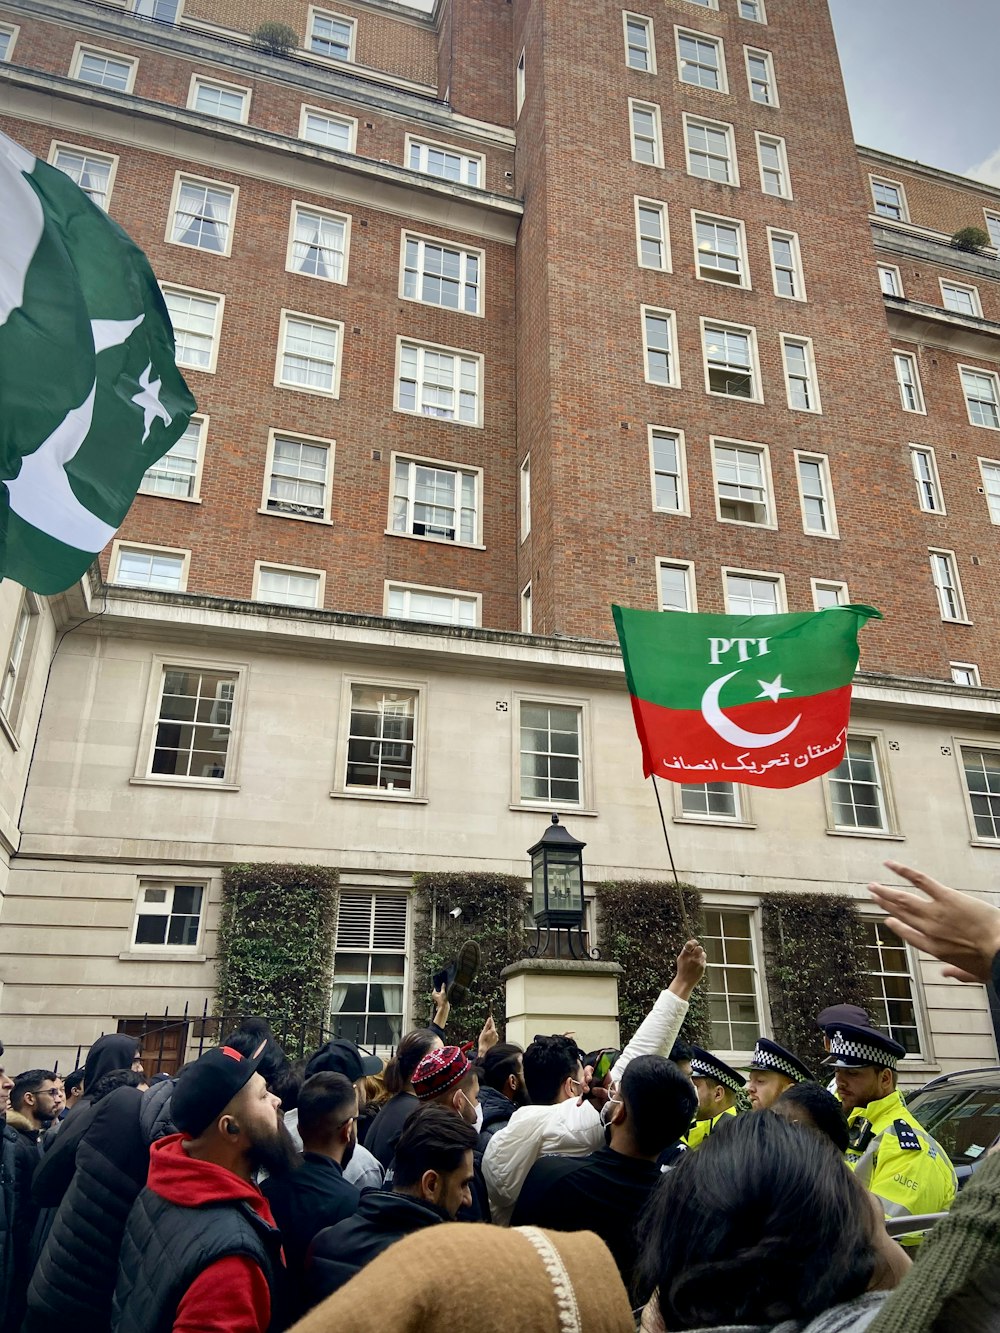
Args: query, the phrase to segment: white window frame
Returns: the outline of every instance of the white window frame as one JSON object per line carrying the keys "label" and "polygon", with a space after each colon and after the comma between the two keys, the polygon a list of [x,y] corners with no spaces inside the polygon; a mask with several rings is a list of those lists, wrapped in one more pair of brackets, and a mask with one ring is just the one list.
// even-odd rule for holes
{"label": "white window frame", "polygon": [[[352,17],[320,6],[308,5],[304,49],[309,56],[335,66],[356,62],[357,21]],[[330,56],[313,49],[314,25],[318,16],[346,24],[350,30],[347,57]]]}
{"label": "white window frame", "polygon": [[[658,71],[656,58],[654,26],[652,18],[635,12],[623,10],[622,14],[623,36],[625,51],[625,60],[626,68],[638,72],[656,75]],[[644,29],[647,37],[647,44],[645,50],[649,60],[648,68],[644,69],[640,66],[632,64],[629,58],[632,48],[629,41],[628,28],[630,21]]]}
{"label": "white window frame", "polygon": [[[192,481],[192,493],[188,497],[153,489],[145,489],[141,483],[137,493],[155,498],[197,504],[201,503],[200,491],[206,445],[210,420],[208,415],[197,413],[192,415],[190,422],[198,427],[198,438],[195,465]],[[164,455],[155,463],[150,465],[147,472],[160,465],[166,455]]]}
{"label": "white window frame", "polygon": [[[412,168],[410,164],[413,148],[417,147],[420,158],[426,162],[427,150],[435,150],[449,154],[459,159],[461,172],[460,184],[477,189],[485,189],[485,177],[486,159],[484,154],[471,153],[452,144],[448,144],[407,133],[404,143],[404,167],[435,180],[442,180],[448,182],[449,178],[429,171],[424,167]],[[471,164],[476,164],[478,180],[473,183],[468,178]]]}
{"label": "white window frame", "polygon": [[[3,661],[3,675],[0,679],[0,730],[8,739],[13,749],[18,749],[16,730],[21,714],[40,623],[40,602],[34,593],[25,589],[17,602],[10,637],[5,646]],[[11,681],[10,696],[5,709],[1,704]],[[21,634],[22,621],[24,628]]]}
{"label": "white window frame", "polygon": [[996,426],[974,421],[969,402],[969,397],[966,392],[962,372],[978,375],[991,380],[993,385],[993,401],[997,411],[998,418],[1000,418],[1000,375],[995,371],[987,370],[982,367],[959,363],[957,367],[960,375],[960,383],[970,425],[980,429],[993,430],[1000,430],[1000,423]]}
{"label": "white window frame", "polygon": [[[205,658],[186,657],[179,654],[152,654],[147,694],[134,774],[130,781],[134,785],[164,786],[234,791],[239,790],[239,778],[249,667],[246,663]],[[222,779],[153,773],[152,767],[164,678],[167,670],[205,672],[229,675],[235,677],[229,727],[229,739],[226,755],[226,777]]]}
{"label": "white window frame", "polygon": [[[690,516],[690,500],[686,461],[686,444],[684,430],[657,424],[649,424],[647,428],[652,506],[654,512]],[[678,470],[677,474],[678,506],[673,508],[657,504],[657,476],[661,474],[656,469],[655,450],[656,439],[659,435],[670,436],[675,440]]]}
{"label": "white window frame", "polygon": [[[787,603],[785,575],[779,572],[755,570],[723,565],[720,570],[724,605],[728,614],[734,614],[730,609],[728,583],[729,576],[765,581],[774,585],[776,589],[777,614],[787,612]],[[768,611],[755,614],[770,614]],[[744,614],[742,611],[735,614]]]}
{"label": "white window frame", "polygon": [[[476,318],[483,318],[485,314],[485,282],[486,254],[485,250],[430,234],[403,228],[401,233],[399,267],[398,295],[401,300],[442,310],[453,315],[464,315]],[[478,262],[478,275],[476,284],[477,308],[471,312],[462,305],[452,307],[444,304],[426,300],[421,296],[409,296],[405,295],[406,253],[407,241],[416,241],[421,248],[420,267],[417,271],[422,277],[425,250],[428,243],[459,256],[461,269],[464,275],[469,258],[475,258]],[[464,276],[459,282],[462,287],[468,285]]]}
{"label": "white window frame", "polygon": [[[1000,526],[1000,459],[989,458],[980,456],[977,460],[983,485],[982,491],[987,503],[987,509],[991,524]],[[996,511],[990,503],[990,488],[985,469],[987,467],[993,468],[997,470]]]}
{"label": "white window frame", "polygon": [[[328,151],[356,153],[356,147],[358,124],[358,119],[312,104],[301,104],[298,137],[304,142]],[[348,148],[340,149],[327,144],[322,144],[314,139],[309,139],[306,135],[307,120],[310,115],[320,116],[327,120],[343,124],[348,129]]]}
{"label": "white window frame", "polygon": [[[959,282],[939,276],[942,305],[948,312],[963,315],[970,314],[974,317],[982,318],[983,314],[978,286]],[[947,288],[970,295],[972,308],[972,312],[956,311],[947,305]]]}
{"label": "white window frame", "polygon": [[[947,511],[943,496],[935,450],[932,446],[910,443],[909,448],[912,473],[916,487],[919,507],[923,512],[938,515],[945,515]],[[925,492],[925,479],[920,476],[917,466],[917,455],[925,455],[929,462],[929,484],[937,503],[927,503]]]}
{"label": "white window frame", "polygon": [[515,68],[515,118],[518,118],[524,105],[526,96],[526,50],[522,46]]}
{"label": "white window frame", "polygon": [[[829,459],[827,455],[811,451],[793,450],[803,531],[806,536],[828,539],[840,538]],[[827,530],[819,531],[808,527],[804,492],[800,466],[803,461],[818,465],[821,477],[822,497],[825,507],[827,522]]]}
{"label": "white window frame", "polygon": [[[786,229],[767,227],[768,251],[774,295],[780,299],[803,302],[807,300],[805,280],[798,233]],[[796,291],[790,295],[779,290],[778,281],[778,266],[775,259],[773,245],[775,240],[789,242],[792,253],[792,278]]]}
{"label": "white window frame", "polygon": [[[284,606],[294,611],[309,610],[323,610],[325,601],[326,571],[322,569],[296,566],[265,560],[255,560],[254,564],[252,590],[251,596],[253,601],[276,606]],[[292,603],[272,600],[262,595],[260,590],[261,574],[265,571],[272,571],[297,575],[309,576],[316,579],[317,595],[316,604],[312,607],[299,607]]]}
{"label": "white window frame", "polygon": [[[876,266],[879,274],[879,283],[882,294],[899,298],[903,298],[904,290],[899,266],[880,263]],[[896,290],[888,292],[882,279],[884,275],[890,275],[892,284]]]}
{"label": "white window frame", "polygon": [[[683,122],[686,172],[697,179],[712,181],[717,184],[726,184],[734,188],[741,186],[733,124],[719,121],[697,115],[683,113],[682,118]],[[691,169],[691,148],[689,143],[688,132],[691,126],[700,126],[712,130],[724,132],[727,146],[727,159],[732,179],[726,181],[717,181],[715,177],[706,176]]]}
{"label": "white window frame", "polygon": [[[749,918],[749,933],[752,961],[751,965],[737,965],[743,970],[749,968],[752,973],[754,997],[757,1009],[757,1029],[762,1035],[770,1032],[770,1020],[765,971],[765,957],[760,928],[760,901],[743,897],[737,900],[719,895],[705,895],[704,905],[709,911],[738,914]],[[752,1048],[728,1050],[715,1043],[711,1048],[721,1059],[744,1069],[752,1054]],[[741,786],[738,796],[749,819],[750,789]],[[687,815],[683,822],[717,822],[714,816],[707,820]],[[675,790],[675,801],[679,804],[681,797],[680,784],[671,784]],[[728,991],[710,992],[707,980],[704,984],[705,994],[728,995]],[[733,826],[735,822],[730,818],[722,818],[718,823]],[[754,827],[753,822],[743,822],[735,827]],[[709,966],[723,968],[725,964],[710,964]]]}
{"label": "white window frame", "polygon": [[[743,220],[692,209],[691,214],[692,240],[693,245],[695,274],[696,280],[714,283],[728,287],[748,289],[752,288],[746,239],[746,229]],[[740,267],[737,282],[729,281],[723,277],[713,277],[710,272],[703,272],[699,257],[698,224],[702,222],[731,228],[737,232],[738,255]]]}
{"label": "white window frame", "polygon": [[5,22],[0,25],[0,31],[8,34],[9,40],[6,52],[3,58],[3,62],[9,62],[16,45],[20,30],[20,25]]}
{"label": "white window frame", "polygon": [[752,3],[756,5],[759,17],[752,18],[742,13],[742,0],[737,0],[737,17],[745,21],[750,21],[763,25],[767,25],[767,20],[764,0],[748,0],[748,3]]}
{"label": "white window frame", "polygon": [[[714,435],[709,435],[709,441],[712,469],[714,502],[717,522],[764,530],[776,530],[778,526],[776,516],[775,495],[770,460],[769,446],[759,442]],[[722,498],[720,494],[720,480],[717,464],[716,451],[718,447],[731,447],[745,452],[757,454],[761,460],[761,475],[764,492],[765,521],[760,523],[744,519],[725,517],[722,513]]]}
{"label": "white window frame", "polygon": [[[174,0],[174,17],[170,19],[160,18],[155,12],[159,0],[126,0],[126,9],[132,13],[155,22],[175,27],[179,26],[181,22],[184,4],[184,0]],[[142,6],[147,6],[151,12],[145,13]]]}
{"label": "white window frame", "polygon": [[[352,231],[352,216],[348,214],[318,206],[295,198],[291,204],[285,267],[286,272],[312,280],[346,286],[348,280]],[[308,273],[294,267],[295,234],[298,214],[300,210],[343,225],[344,231],[342,268],[340,277],[327,277],[317,274]]]}
{"label": "white window frame", "polygon": [[[894,363],[894,372],[902,410],[917,414],[926,415],[926,411],[916,354],[893,347],[892,352]],[[899,372],[899,363],[897,358],[904,358],[909,364],[912,371],[912,383],[917,401],[917,407],[909,407],[904,400],[903,385]]]}
{"label": "white window frame", "polygon": [[[451,548],[483,549],[484,495],[483,491],[484,473],[482,468],[458,463],[451,461],[418,456],[410,452],[393,450],[390,455],[390,463],[387,525],[385,535],[406,540],[426,542]],[[418,466],[423,466],[453,473],[458,477],[469,475],[475,477],[475,530],[473,542],[462,540],[460,519],[461,501],[460,484],[456,489],[456,536],[454,540],[429,534],[418,534],[409,530],[399,531],[393,528],[396,467],[399,461]],[[413,525],[412,501],[408,500],[408,529]]]}
{"label": "white window frame", "polygon": [[[770,51],[752,47],[744,46],[744,57],[748,88],[750,99],[755,105],[776,108],[781,107],[777,88],[773,55]],[[751,73],[750,63],[752,59],[758,59],[763,61],[766,69],[766,87],[768,94],[767,98],[762,100],[754,96],[754,84],[760,80],[755,81]]]}
{"label": "white window frame", "polygon": [[[720,397],[737,401],[764,403],[756,328],[752,326],[738,324],[727,321],[710,319],[704,316],[699,319],[700,326],[705,390],[710,396]],[[750,369],[753,392],[749,395],[741,395],[727,394],[711,388],[707,330],[713,328],[748,336],[750,357]]]}
{"label": "white window frame", "polygon": [[[663,168],[664,164],[662,121],[661,109],[658,103],[653,103],[630,97],[628,101],[631,160],[641,165]],[[653,122],[653,161],[649,162],[638,156],[636,148],[637,139],[633,114],[637,111],[652,112]]]}
{"label": "white window frame", "polygon": [[688,0],[688,2],[702,9],[706,9],[718,12],[719,6],[718,0]]}
{"label": "white window frame", "polygon": [[[789,410],[818,415],[823,413],[812,339],[799,335],[780,333],[779,338],[782,355],[782,364],[786,390],[786,399]],[[807,384],[811,402],[809,406],[804,407],[792,402],[792,378],[788,364],[787,349],[789,345],[801,346],[804,351],[807,373]]]}
{"label": "white window frame", "polygon": [[165,297],[169,292],[192,296],[215,304],[215,317],[211,340],[211,347],[208,366],[202,366],[180,361],[177,363],[184,372],[191,370],[206,374],[214,374],[216,371],[225,303],[225,294],[188,287],[173,283],[160,283],[161,291]]}
{"label": "white window frame", "polygon": [[[249,111],[252,98],[252,89],[248,86],[235,84],[213,77],[192,73],[190,83],[187,104],[188,109],[194,110],[203,115],[208,115],[221,122],[235,124],[247,124],[249,119]],[[216,88],[225,92],[238,93],[242,98],[241,115],[237,118],[219,116],[215,113],[200,110],[197,106],[198,89],[202,86]]]}
{"label": "white window frame", "polygon": [[[392,678],[350,674],[345,674],[342,679],[341,701],[335,774],[330,797],[399,803],[426,804],[427,731],[426,724],[428,685],[426,679],[406,679],[404,675]],[[413,758],[410,790],[348,786],[347,777],[352,708],[352,691],[354,686],[379,690],[390,694],[395,691],[415,694],[413,738]]]}
{"label": "white window frame", "polygon": [[[755,138],[759,176],[762,193],[769,197],[789,199],[793,197],[788,164],[786,141],[783,137],[755,131]],[[761,150],[764,143],[777,149],[783,188],[781,192],[775,193],[766,189],[766,171],[773,169],[764,167]]]}
{"label": "white window frame", "polygon": [[1000,747],[989,741],[967,737],[954,736],[952,748],[955,755],[966,812],[972,845],[997,847],[1000,843],[1000,838],[990,837],[979,832],[976,825],[972,799],[965,770],[964,756],[966,751],[979,751],[996,754],[1000,754]]}
{"label": "white window frame", "polygon": [[[395,614],[389,610],[390,593],[394,591],[412,592],[450,598],[454,601],[470,602],[475,610],[472,627],[477,628],[482,625],[482,594],[464,590],[402,581],[398,579],[385,579],[384,583],[383,598],[383,614],[387,617]],[[426,625],[448,625],[459,628],[470,628],[458,620],[448,621],[427,621],[415,616],[401,616],[408,623],[416,623]]]}
{"label": "white window frame", "polygon": [[[901,222],[908,223],[910,219],[907,199],[903,184],[898,181],[874,174],[869,173],[872,204],[871,216],[890,222]],[[901,215],[898,219],[882,213],[878,212],[875,191],[876,184],[892,188],[898,192]]]}
{"label": "white window frame", "polygon": [[[575,696],[554,696],[539,692],[515,691],[513,695],[512,720],[512,766],[511,809],[534,810],[571,810],[576,815],[595,813],[593,795],[594,778],[590,770],[590,757],[594,752],[592,746],[590,700]],[[521,710],[524,703],[577,710],[579,714],[579,799],[576,803],[554,798],[525,798],[521,796]]]}
{"label": "white window frame", "polygon": [[519,467],[519,540],[522,544],[531,533],[531,456],[530,452],[525,455]]}
{"label": "white window frame", "polygon": [[[238,185],[210,178],[201,177],[185,171],[175,172],[166,226],[165,243],[218,258],[231,258],[240,189]],[[176,216],[178,210],[181,190],[185,184],[206,187],[231,196],[231,203],[226,224],[225,242],[223,250],[214,250],[175,238]]]}
{"label": "white window frame", "polygon": [[[671,821],[680,824],[694,824],[748,828],[756,827],[751,818],[750,788],[723,778],[703,783],[672,783],[674,811]],[[710,786],[725,786],[731,788],[735,812],[731,815],[718,812],[685,810],[684,801],[685,788],[706,788]]]}
{"label": "white window frame", "polygon": [[61,150],[108,163],[109,171],[104,204],[97,204],[104,212],[108,214],[119,162],[119,155],[96,150],[77,144],[62,140],[52,140],[47,159],[48,163],[59,168],[56,159]]}
{"label": "white window frame", "polygon": [[[663,613],[698,612],[695,568],[694,562],[666,557],[656,557],[655,562],[657,605],[658,610]],[[683,574],[687,605],[683,608],[665,606],[662,591],[662,575],[664,568],[679,571]]]}
{"label": "white window frame", "polygon": [[532,585],[530,580],[522,589],[520,594],[519,605],[520,616],[519,620],[520,632],[529,634],[533,632],[532,593]]}
{"label": "white window frame", "polygon": [[[449,425],[457,425],[467,429],[482,429],[484,422],[485,369],[484,356],[471,350],[438,344],[399,335],[396,340],[394,383],[394,410],[405,415]],[[475,362],[477,367],[476,404],[477,419],[473,421],[464,421],[458,414],[460,387],[455,387],[456,415],[448,417],[422,412],[418,406],[413,409],[400,407],[400,386],[402,363],[402,351],[404,346],[423,352],[441,353]],[[457,378],[452,385],[459,386]],[[422,381],[417,381],[419,399],[419,387]]]}
{"label": "white window frame", "polygon": [[[139,60],[114,50],[85,43],[77,42],[74,48],[68,77],[78,80],[90,87],[100,88],[104,91],[119,92],[129,96],[133,91]],[[85,55],[95,55],[108,58],[129,67],[126,86],[123,90],[109,89],[106,85],[93,83],[80,78],[80,69]]]}
{"label": "white window frame", "polygon": [[[952,683],[958,684],[970,687],[981,687],[981,679],[978,665],[974,663],[951,661],[949,665],[951,674]],[[962,681],[957,679],[956,672],[967,672],[971,677],[970,681]]]}
{"label": "white window frame", "polygon": [[[918,1067],[930,1062],[931,1049],[921,987],[919,961],[915,951],[909,943],[898,937],[904,950],[907,964],[906,976],[910,986],[910,1001],[913,1008],[919,1051],[907,1054],[899,1068]],[[859,914],[864,922],[885,926],[886,918],[880,914],[862,909]],[[883,1002],[878,1002],[876,1022],[882,1032],[890,1031],[882,1017]],[[900,973],[880,973],[869,970],[868,975],[878,984],[880,976],[894,976],[905,975]],[[885,1005],[887,1019],[888,1010]]]}
{"label": "white window frame", "polygon": [[[188,880],[153,876],[141,876],[138,881],[134,910],[129,935],[129,945],[123,956],[165,961],[175,959],[203,962],[207,912],[210,890],[210,882],[198,876],[192,876]],[[173,915],[188,915],[172,912],[175,888],[200,888],[201,895],[196,942],[187,945],[172,943],[166,940],[161,944],[137,941],[136,936],[140,916],[163,917],[168,922]],[[168,896],[164,911],[150,910],[153,905],[142,902],[147,889],[165,889]]]}
{"label": "white window frame", "polygon": [[[365,957],[365,973],[355,975],[354,980],[364,987],[365,1008],[332,1012],[332,993],[327,992],[333,1034],[342,1033],[344,1037],[388,1058],[412,1024],[409,1019],[412,951],[412,915],[408,894],[371,888],[366,884],[344,886],[339,895],[335,935],[334,974],[338,972],[338,955],[350,954]],[[389,978],[379,972],[378,959],[394,958],[402,959],[402,971],[392,969],[391,982],[402,989],[401,1011],[384,1012],[385,994],[381,996],[382,1009],[372,1009],[373,989],[384,985]],[[366,924],[367,942],[361,945],[359,935],[350,940],[342,930],[341,913],[343,904],[350,910],[351,899],[367,901],[371,906]],[[384,938],[377,941],[376,931],[384,932],[393,915],[402,907],[403,947],[393,944],[383,948]],[[377,1041],[374,1020],[386,1020],[389,1040],[383,1042]]]}
{"label": "white window frame", "polygon": [[[115,539],[112,545],[111,557],[109,569],[109,583],[116,587],[142,591],[186,592],[191,558],[190,550],[127,540]],[[124,552],[134,552],[179,557],[181,565],[179,583],[177,589],[158,589],[120,581],[119,572],[121,557]]]}
{"label": "white window frame", "polygon": [[[637,264],[641,268],[651,271],[672,273],[672,257],[669,228],[669,210],[665,202],[636,195],[634,201]],[[643,264],[642,242],[640,212],[641,208],[659,214],[661,232],[660,241],[663,262],[658,266]]]}
{"label": "white window frame", "polygon": [[[677,342],[677,332],[676,315],[674,311],[645,305],[640,306],[644,373],[645,382],[664,388],[679,388],[681,384]],[[669,332],[668,371],[668,380],[653,379],[650,372],[649,351],[646,330],[647,316],[657,319],[666,318]]]}
{"label": "white window frame", "polygon": [[1000,253],[1000,210],[991,210],[984,207],[984,218],[986,229],[990,237],[990,245]]}
{"label": "white window frame", "polygon": [[837,598],[837,605],[847,605],[850,600],[847,583],[839,580],[810,578],[810,583],[813,605],[816,612],[824,609],[820,602],[820,590],[833,591]]}
{"label": "white window frame", "polygon": [[846,740],[862,740],[870,743],[877,778],[876,789],[878,807],[883,823],[877,828],[836,824],[833,798],[830,784],[836,769],[831,770],[821,777],[825,806],[828,835],[838,836],[881,839],[900,839],[894,799],[889,777],[889,768],[884,737],[880,731],[851,726]]}
{"label": "white window frame", "polygon": [[[344,325],[342,321],[331,320],[303,312],[281,308],[280,315],[278,345],[273,386],[287,390],[333,399],[339,399],[344,338]],[[284,380],[281,378],[288,324],[289,320],[300,320],[334,329],[337,336],[332,386],[328,389]]]}
{"label": "white window frame", "polygon": [[[268,432],[268,441],[264,472],[261,504],[258,513],[282,519],[330,525],[331,521],[332,492],[335,473],[335,462],[336,442],[331,438],[307,435],[295,430],[284,430],[272,428]],[[327,464],[324,485],[324,502],[322,515],[302,514],[268,507],[276,441],[280,439],[303,443],[307,445],[325,448],[327,452]]]}
{"label": "white window frame", "polygon": [[[972,624],[968,615],[956,553],[953,549],[943,548],[928,548],[933,582],[937,598],[940,616],[943,623],[958,624]],[[945,615],[947,608],[944,596],[945,586],[951,586],[959,615]],[[946,561],[953,582],[949,585],[943,585],[939,580],[938,573],[939,567],[935,559]]]}
{"label": "white window frame", "polygon": [[[728,95],[730,90],[728,79],[723,38],[692,29],[674,25],[674,40],[678,81],[685,87],[693,87]],[[716,67],[720,86],[715,88],[683,79],[683,70],[685,63],[681,55],[681,37],[685,37],[711,45],[716,49],[718,59]]]}

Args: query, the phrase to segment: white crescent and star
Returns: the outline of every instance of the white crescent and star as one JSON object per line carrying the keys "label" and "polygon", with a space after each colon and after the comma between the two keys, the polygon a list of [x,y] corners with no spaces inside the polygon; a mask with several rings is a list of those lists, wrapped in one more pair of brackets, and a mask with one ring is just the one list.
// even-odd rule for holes
{"label": "white crescent and star", "polygon": [[[776,744],[788,737],[795,729],[801,719],[801,714],[797,715],[791,723],[780,731],[765,734],[746,731],[722,712],[719,701],[722,687],[741,672],[737,670],[729,673],[710,683],[702,696],[701,711],[705,721],[713,731],[729,744],[742,749],[762,748]],[[772,682],[757,680],[761,688],[760,699],[768,698],[776,703],[781,695],[792,691],[782,685],[780,673]]]}

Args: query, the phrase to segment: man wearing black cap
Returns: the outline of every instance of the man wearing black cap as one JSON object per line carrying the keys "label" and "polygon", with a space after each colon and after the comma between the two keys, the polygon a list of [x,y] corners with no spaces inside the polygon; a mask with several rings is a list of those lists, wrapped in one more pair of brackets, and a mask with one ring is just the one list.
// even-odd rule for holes
{"label": "man wearing black cap", "polygon": [[815,1081],[812,1073],[793,1053],[767,1038],[758,1037],[749,1067],[749,1077],[747,1083],[747,1094],[754,1111],[769,1109],[787,1089],[797,1084]]}
{"label": "man wearing black cap", "polygon": [[[336,1073],[344,1076],[353,1084],[358,1100],[358,1116],[363,1115],[367,1104],[366,1077],[380,1073],[384,1063],[379,1057],[362,1053],[355,1043],[347,1039],[337,1038],[325,1044],[309,1059],[305,1072],[306,1081],[319,1073]],[[353,1150],[344,1163],[344,1179],[358,1189],[381,1188],[385,1171],[376,1157],[364,1147],[357,1136],[357,1123],[355,1120],[355,1142]],[[305,1148],[299,1130],[299,1109],[295,1108],[285,1113],[284,1122],[296,1148]]]}
{"label": "man wearing black cap", "polygon": [[292,1163],[294,1155],[280,1119],[279,1103],[257,1070],[263,1045],[250,1058],[227,1046],[210,1050],[180,1073],[171,1097],[171,1116],[180,1133],[160,1139],[151,1145],[147,1185],[132,1207],[122,1245],[112,1319],[112,1333],[142,1333],[154,1329],[172,1329],[174,1333],[237,1333],[265,1333],[283,1303],[281,1240],[266,1200],[253,1183],[254,1169],[265,1165],[273,1175]]}
{"label": "man wearing black cap", "polygon": [[736,1103],[738,1095],[746,1087],[746,1080],[726,1063],[711,1053],[697,1046],[692,1046],[690,1063],[692,1080],[698,1097],[695,1122],[688,1131],[685,1141],[689,1149],[694,1150],[721,1124],[738,1114]]}

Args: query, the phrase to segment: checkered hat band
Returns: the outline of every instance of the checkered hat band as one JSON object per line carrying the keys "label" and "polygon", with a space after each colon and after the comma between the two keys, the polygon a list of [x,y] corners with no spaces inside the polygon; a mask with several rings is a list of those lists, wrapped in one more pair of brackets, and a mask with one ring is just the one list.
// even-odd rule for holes
{"label": "checkered hat band", "polygon": [[859,1067],[871,1065],[893,1069],[897,1069],[897,1056],[884,1048],[851,1039],[836,1031],[830,1036],[830,1053],[832,1057],[853,1061]]}
{"label": "checkered hat band", "polygon": [[775,1053],[757,1047],[754,1052],[751,1067],[760,1070],[773,1070],[781,1073],[799,1083],[808,1081],[803,1072],[791,1063]]}
{"label": "checkered hat band", "polygon": [[691,1072],[693,1077],[706,1077],[712,1079],[733,1091],[740,1092],[745,1086],[744,1081],[735,1079],[731,1074],[710,1063],[700,1060],[696,1057],[691,1060]]}

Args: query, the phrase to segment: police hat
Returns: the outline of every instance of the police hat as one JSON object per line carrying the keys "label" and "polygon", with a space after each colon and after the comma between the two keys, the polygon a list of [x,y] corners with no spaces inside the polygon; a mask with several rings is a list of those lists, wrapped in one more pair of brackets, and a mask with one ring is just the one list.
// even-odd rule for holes
{"label": "police hat", "polygon": [[741,1092],[746,1086],[746,1080],[736,1071],[716,1056],[697,1046],[691,1046],[692,1054],[690,1062],[691,1078],[704,1077],[710,1078],[735,1092]]}
{"label": "police hat", "polygon": [[767,1038],[759,1036],[748,1069],[763,1072],[777,1072],[797,1083],[814,1082],[814,1077],[810,1070],[791,1052]]}
{"label": "police hat", "polygon": [[831,1028],[843,1025],[858,1026],[867,1028],[871,1026],[868,1015],[864,1009],[857,1005],[844,1003],[832,1005],[825,1008],[817,1015],[816,1023],[819,1028],[825,1031]]}
{"label": "police hat", "polygon": [[830,1045],[830,1057],[826,1063],[838,1068],[884,1067],[895,1070],[899,1059],[906,1055],[905,1048],[885,1034],[869,1026],[843,1024],[828,1030]]}

